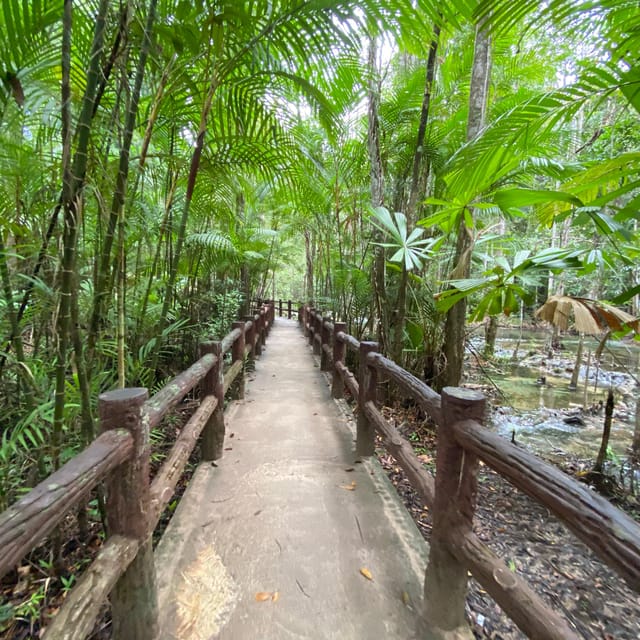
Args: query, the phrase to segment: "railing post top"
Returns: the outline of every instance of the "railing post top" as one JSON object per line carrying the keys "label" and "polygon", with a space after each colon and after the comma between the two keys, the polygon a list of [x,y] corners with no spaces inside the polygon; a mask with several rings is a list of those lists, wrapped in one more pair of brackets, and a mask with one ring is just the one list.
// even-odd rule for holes
{"label": "railing post top", "polygon": [[379,343],[372,341],[360,341],[360,353],[367,353],[377,351],[379,350]]}
{"label": "railing post top", "polygon": [[99,395],[99,401],[108,403],[117,402],[127,402],[134,406],[143,404],[148,398],[148,389],[141,387],[129,388],[117,389],[105,392]]}
{"label": "railing post top", "polygon": [[443,408],[448,409],[443,414],[451,412],[456,420],[466,419],[474,419],[482,422],[485,411],[486,399],[484,394],[479,391],[460,387],[444,387],[441,394]]}
{"label": "railing post top", "polygon": [[245,321],[239,320],[238,321],[234,321],[232,324],[232,329],[240,329],[244,334],[245,325]]}
{"label": "railing post top", "polygon": [[222,349],[222,343],[219,341],[208,341],[201,344],[201,348],[203,353],[211,353],[217,356],[221,355]]}
{"label": "railing post top", "polygon": [[337,333],[341,331],[344,332],[346,331],[346,322],[334,322],[334,333]]}

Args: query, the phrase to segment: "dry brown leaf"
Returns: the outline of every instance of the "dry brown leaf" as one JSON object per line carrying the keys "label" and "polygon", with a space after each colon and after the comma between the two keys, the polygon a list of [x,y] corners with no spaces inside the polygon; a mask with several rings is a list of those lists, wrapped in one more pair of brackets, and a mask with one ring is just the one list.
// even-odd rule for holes
{"label": "dry brown leaf", "polygon": [[273,593],[271,597],[272,602],[277,602],[279,598],[279,592],[277,591]]}
{"label": "dry brown leaf", "polygon": [[417,456],[420,461],[425,464],[431,463],[433,459],[432,457],[426,454],[422,454]]}
{"label": "dry brown leaf", "polygon": [[259,602],[263,602],[272,599],[273,595],[271,592],[257,592],[255,595],[255,600]]}
{"label": "dry brown leaf", "polygon": [[363,568],[360,569],[360,574],[368,580],[373,581],[373,577],[369,569],[363,567]]}
{"label": "dry brown leaf", "polygon": [[342,488],[349,491],[354,491],[356,487],[356,482],[354,481],[349,485],[341,485],[341,489]]}

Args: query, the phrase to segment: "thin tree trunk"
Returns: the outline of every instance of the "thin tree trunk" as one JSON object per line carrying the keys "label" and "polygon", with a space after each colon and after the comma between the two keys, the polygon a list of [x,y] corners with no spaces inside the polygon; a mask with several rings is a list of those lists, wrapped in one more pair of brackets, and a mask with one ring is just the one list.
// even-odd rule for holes
{"label": "thin tree trunk", "polygon": [[[569,386],[569,390],[577,390],[578,387],[580,370],[582,359],[584,339],[584,334],[581,333],[579,339],[577,350],[576,357],[572,374]],[[584,408],[586,409],[586,405]]]}
{"label": "thin tree trunk", "polygon": [[[632,449],[632,456],[636,461],[640,460],[640,399],[637,399],[636,403],[635,414],[635,421],[633,438]],[[638,397],[638,394],[635,395]]]}
{"label": "thin tree trunk", "polygon": [[102,248],[94,296],[92,314],[89,329],[88,344],[92,358],[104,312],[105,302],[109,294],[109,289],[111,254],[117,222],[124,214],[124,205],[126,196],[129,167],[130,150],[138,111],[138,105],[155,21],[157,0],[150,0],[144,34],[137,65],[134,86],[126,113],[124,135],[120,151],[119,164],[109,218]]}
{"label": "thin tree trunk", "polygon": [[312,248],[311,232],[308,230],[304,230],[305,246],[306,265],[305,284],[305,295],[307,302],[313,304],[314,294],[314,264]]}
{"label": "thin tree trunk", "polygon": [[159,229],[159,234],[146,288],[143,300],[142,308],[136,324],[136,340],[139,340],[142,329],[142,325],[147,314],[148,304],[153,284],[156,279],[156,273],[163,247],[162,241],[169,229],[169,217],[173,204],[177,187],[178,179],[178,175],[170,173],[169,178],[171,181],[165,202],[165,208],[162,220]]}
{"label": "thin tree trunk", "polygon": [[[490,73],[490,37],[481,23],[476,28],[474,55],[469,102],[469,111],[467,127],[467,140],[473,140],[480,132],[484,123]],[[465,332],[467,303],[465,298],[463,298],[447,312],[444,333],[444,353],[446,360],[446,367],[443,373],[443,382],[441,386],[458,386],[462,375],[465,345]],[[461,214],[454,257],[454,270],[455,278],[469,278],[473,243],[473,236],[466,223],[465,216]]]}
{"label": "thin tree trunk", "polygon": [[[379,116],[380,86],[379,71],[377,61],[377,44],[373,35],[369,40],[368,59],[369,84],[368,93],[368,131],[367,144],[370,167],[370,182],[371,204],[374,208],[384,205],[384,176],[380,148],[380,127]],[[374,296],[372,308],[370,313],[371,319],[377,317],[377,336],[380,349],[383,353],[387,351],[388,333],[389,329],[386,284],[386,264],[384,248],[379,243],[383,240],[381,232],[376,229],[373,234],[374,246],[374,266],[372,275]]]}
{"label": "thin tree trunk", "polygon": [[425,183],[429,167],[423,168],[424,154],[424,142],[429,116],[432,92],[432,87],[434,78],[440,31],[440,26],[436,24],[433,30],[433,36],[430,46],[427,62],[425,84],[418,132],[413,160],[411,185],[406,213],[408,224],[411,228],[415,223],[417,203],[421,185]]}
{"label": "thin tree trunk", "polygon": [[604,465],[606,458],[610,435],[614,405],[614,397],[613,388],[610,386],[608,393],[607,400],[605,406],[605,417],[602,438],[600,448],[593,470],[594,473],[602,474]]}
{"label": "thin tree trunk", "polygon": [[56,384],[52,438],[52,459],[55,468],[59,467],[59,457],[64,418],[66,375],[71,316],[71,301],[73,296],[77,296],[75,272],[77,231],[88,159],[88,149],[93,111],[105,34],[109,0],[101,0],[96,18],[96,23],[90,56],[91,63],[87,75],[87,80],[77,127],[77,146],[71,167],[70,94],[72,0],[65,0],[64,4],[62,62],[61,109],[63,144],[63,195],[62,199],[64,215],[62,270],[59,308],[57,322],[57,339]]}
{"label": "thin tree trunk", "polygon": [[[425,83],[419,126],[413,158],[411,184],[406,213],[408,232],[410,232],[416,221],[416,208],[421,185],[424,181],[420,178],[425,171],[423,166],[424,154],[424,141],[428,122],[439,35],[440,27],[435,25],[427,63]],[[404,333],[406,318],[408,275],[406,268],[403,262],[396,305],[393,315],[393,332],[392,359],[402,365]]]}
{"label": "thin tree trunk", "polygon": [[[162,310],[157,333],[160,335],[166,326],[168,313],[173,301],[174,288],[177,277],[179,263],[186,234],[186,228],[204,144],[207,124],[214,97],[218,84],[217,70],[214,64],[207,93],[201,112],[197,140],[191,160],[184,205],[180,221],[174,254],[172,258],[171,268],[166,286]],[[153,370],[157,365],[158,356],[162,345],[159,339],[153,355]]]}
{"label": "thin tree trunk", "polygon": [[[240,317],[242,318],[250,314],[250,296],[251,298],[249,269],[245,260],[242,259],[240,269],[240,282],[242,294],[242,300],[240,308]],[[245,223],[246,203],[244,194],[241,190],[236,197],[236,227],[238,231]]]}
{"label": "thin tree trunk", "polygon": [[483,355],[487,358],[493,358],[495,351],[495,346],[499,325],[498,320],[498,316],[494,315],[490,315],[485,330],[485,345]]}

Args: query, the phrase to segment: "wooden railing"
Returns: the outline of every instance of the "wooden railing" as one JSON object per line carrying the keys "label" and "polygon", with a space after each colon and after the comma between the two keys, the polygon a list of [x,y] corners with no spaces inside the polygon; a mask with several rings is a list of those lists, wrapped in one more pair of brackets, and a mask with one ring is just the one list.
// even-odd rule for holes
{"label": "wooden railing", "polygon": [[[202,344],[202,358],[149,399],[145,388],[128,388],[104,393],[99,398],[100,435],[86,448],[0,515],[0,576],[4,575],[60,523],[69,510],[85,502],[93,488],[102,481],[106,485],[108,537],[95,559],[66,598],[60,610],[47,629],[44,638],[51,640],[82,640],[91,632],[102,605],[109,596],[115,640],[149,640],[158,634],[158,603],[151,537],[164,509],[171,498],[188,459],[201,433],[201,455],[203,460],[214,460],[222,456],[225,430],[223,407],[224,394],[237,378],[236,397],[244,397],[243,363],[246,357],[259,357],[274,319],[274,305],[262,305],[252,317],[233,323],[233,329],[222,341]],[[181,432],[153,481],[149,482],[150,430],[199,383],[202,391],[202,402]],[[231,362],[225,369],[223,357],[231,350]]]}
{"label": "wooden railing", "polygon": [[300,303],[289,300],[281,300],[283,299],[275,300],[266,300],[258,299],[251,302],[256,306],[261,306],[262,304],[273,305],[275,314],[280,317],[285,317],[291,319],[298,314],[300,307]]}
{"label": "wooden railing", "polygon": [[[360,456],[373,455],[375,430],[382,435],[386,446],[431,511],[433,523],[424,591],[424,616],[433,637],[448,637],[457,630],[463,633],[467,626],[464,612],[468,571],[475,578],[528,637],[544,640],[567,640],[579,637],[566,620],[552,609],[514,572],[474,534],[472,524],[476,499],[478,460],[482,461],[552,512],[603,561],[617,572],[634,591],[640,592],[640,526],[606,500],[552,466],[484,428],[485,398],[481,393],[461,388],[446,387],[440,396],[420,380],[380,354],[376,343],[359,341],[347,333],[345,323],[328,321],[319,311],[307,306],[299,308],[299,320],[315,353],[321,357],[321,370],[333,372],[332,395],[341,399],[346,386],[358,403],[356,453]],[[377,375],[383,374],[421,407],[437,423],[437,458],[435,479],[421,464],[411,446],[381,414],[376,403]],[[348,348],[358,354],[359,369],[356,376],[345,366],[345,352]]]}

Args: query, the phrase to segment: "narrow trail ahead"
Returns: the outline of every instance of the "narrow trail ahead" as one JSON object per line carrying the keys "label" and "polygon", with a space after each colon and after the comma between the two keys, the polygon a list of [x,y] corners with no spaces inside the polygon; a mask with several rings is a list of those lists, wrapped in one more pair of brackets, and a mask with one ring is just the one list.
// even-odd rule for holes
{"label": "narrow trail ahead", "polygon": [[[331,397],[328,387],[295,321],[277,319],[243,400],[234,402],[226,414],[227,433],[223,459],[200,465],[156,553],[163,632],[163,640],[225,640],[354,639],[415,638],[427,552],[425,543],[376,460],[355,461],[351,419]],[[361,568],[369,571],[373,581],[362,575]]]}

